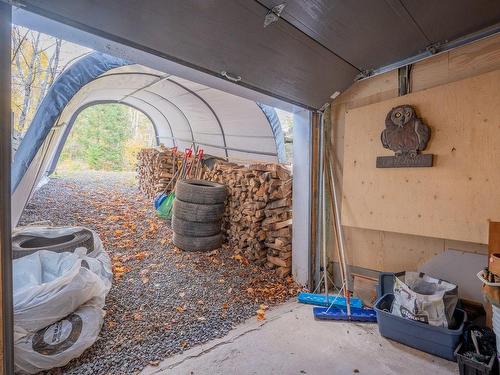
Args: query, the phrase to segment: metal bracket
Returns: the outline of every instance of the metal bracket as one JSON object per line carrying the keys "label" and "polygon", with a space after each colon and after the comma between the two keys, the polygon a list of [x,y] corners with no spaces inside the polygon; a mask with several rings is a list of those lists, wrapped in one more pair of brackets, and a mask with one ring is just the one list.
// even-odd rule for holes
{"label": "metal bracket", "polygon": [[443,41],[445,42],[439,42],[433,43],[426,47],[426,51],[433,55],[440,52],[443,46],[443,45],[447,43],[447,41]]}
{"label": "metal bracket", "polygon": [[229,80],[233,82],[238,82],[242,80],[242,77],[240,76],[235,76],[230,73],[229,73],[225,71],[221,71],[221,73],[220,74]]}
{"label": "metal bracket", "polygon": [[328,103],[327,101],[318,111],[319,113],[323,113],[330,105],[329,101]]}
{"label": "metal bracket", "polygon": [[355,76],[354,81],[355,82],[359,80],[367,78],[373,75],[374,71],[370,69],[366,69],[362,70]]}
{"label": "metal bracket", "polygon": [[398,92],[399,96],[408,95],[411,91],[411,84],[410,75],[412,66],[411,64],[398,68]]}
{"label": "metal bracket", "polygon": [[266,27],[272,24],[273,23],[278,21],[286,5],[286,3],[282,3],[282,4],[277,5],[270,9],[267,13],[265,17],[264,23],[264,27]]}

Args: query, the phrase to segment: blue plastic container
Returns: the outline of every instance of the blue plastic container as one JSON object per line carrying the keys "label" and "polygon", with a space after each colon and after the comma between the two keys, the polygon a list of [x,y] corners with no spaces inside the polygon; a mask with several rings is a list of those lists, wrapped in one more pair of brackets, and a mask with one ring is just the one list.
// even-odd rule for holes
{"label": "blue plastic container", "polygon": [[389,292],[382,295],[375,304],[374,309],[377,315],[377,320],[380,334],[385,337],[420,350],[452,361],[456,361],[455,350],[461,342],[464,324],[467,318],[465,311],[456,308],[453,317],[454,325],[450,328],[438,327],[394,315],[390,312],[394,298],[393,291],[393,283],[389,282],[394,279],[394,274],[382,273],[379,280],[379,293]]}
{"label": "blue plastic container", "polygon": [[466,314],[463,310],[455,309],[454,318],[456,328],[454,329],[433,326],[428,324],[404,318],[394,315],[390,312],[394,298],[394,294],[386,294],[376,302],[374,309],[377,315],[377,320],[380,334],[385,337],[409,346],[423,351],[452,361],[456,361],[454,353],[461,341]]}

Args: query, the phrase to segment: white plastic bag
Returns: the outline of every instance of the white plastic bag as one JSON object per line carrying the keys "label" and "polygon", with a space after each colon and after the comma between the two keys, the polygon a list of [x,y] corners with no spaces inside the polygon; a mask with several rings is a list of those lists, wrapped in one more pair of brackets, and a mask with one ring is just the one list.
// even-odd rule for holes
{"label": "white plastic bag", "polygon": [[448,328],[452,322],[453,316],[458,299],[458,286],[442,280],[433,278],[423,273],[411,272],[404,272],[395,275],[394,292],[394,300],[391,311],[395,315],[405,318],[419,321],[430,325],[444,327]]}
{"label": "white plastic bag", "polygon": [[[110,290],[112,277],[111,262],[97,234],[93,231],[94,250],[89,253],[85,247],[76,248],[73,252],[57,252],[41,250],[13,261],[14,332],[15,336],[14,350],[16,371],[27,373],[34,373],[67,364],[70,360],[79,356],[94,343],[98,336],[103,322],[105,297]],[[79,227],[26,227],[15,230],[16,234],[32,235],[53,238],[67,235],[86,229]]]}
{"label": "white plastic bag", "polygon": [[[14,309],[14,324],[27,331],[32,332],[36,331],[63,318],[76,310],[79,306],[95,297],[97,303],[103,308],[105,297],[111,285],[110,281],[99,277],[99,262],[94,258],[87,257],[85,248],[79,248],[73,253],[66,252],[58,253],[42,250],[31,255],[20,258],[13,261],[13,287]],[[88,268],[86,264],[93,265]],[[97,273],[92,270],[97,268]]]}
{"label": "white plastic bag", "polygon": [[[29,332],[34,332],[63,318],[73,312],[82,304],[92,299],[101,307],[103,307],[105,298],[110,289],[112,276],[110,258],[104,250],[98,235],[94,233],[94,250],[88,254],[85,248],[77,248],[73,253],[67,252],[59,253],[42,250],[32,254],[13,261],[13,289],[14,311],[14,324],[19,327]],[[34,227],[24,229],[23,234],[43,235],[47,237],[64,235],[73,233],[82,229],[73,227],[67,228]]]}
{"label": "white plastic bag", "polygon": [[15,368],[16,372],[33,374],[45,370],[66,365],[70,360],[79,356],[96,341],[103,323],[104,312],[99,303],[92,299],[65,318],[34,333],[27,332],[15,326],[14,338]]}

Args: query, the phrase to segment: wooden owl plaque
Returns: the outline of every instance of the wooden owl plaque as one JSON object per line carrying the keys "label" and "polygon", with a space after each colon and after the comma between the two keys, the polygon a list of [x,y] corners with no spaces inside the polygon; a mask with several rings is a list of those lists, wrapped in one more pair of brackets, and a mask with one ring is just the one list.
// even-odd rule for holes
{"label": "wooden owl plaque", "polygon": [[383,156],[377,157],[376,164],[376,168],[392,168],[415,167],[432,167],[433,163],[433,154],[420,154],[426,148],[431,135],[431,129],[417,116],[413,107],[409,105],[402,105],[391,109],[386,117],[385,128],[381,134],[381,142],[384,148],[390,149],[395,152],[395,156]]}

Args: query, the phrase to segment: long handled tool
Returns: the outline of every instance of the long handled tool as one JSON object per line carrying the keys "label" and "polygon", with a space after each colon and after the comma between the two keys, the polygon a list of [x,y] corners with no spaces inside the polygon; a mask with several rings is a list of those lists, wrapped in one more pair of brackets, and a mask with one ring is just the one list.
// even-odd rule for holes
{"label": "long handled tool", "polygon": [[[324,164],[328,163],[328,170],[325,165],[322,173],[328,176],[329,184],[333,196],[331,201],[335,224],[334,227],[337,251],[340,263],[340,267],[342,282],[341,292],[344,292],[345,307],[336,305],[333,302],[328,308],[320,307],[315,307],[313,311],[315,318],[326,320],[340,320],[370,322],[376,322],[376,312],[372,309],[368,309],[353,307],[348,288],[348,280],[349,280],[343,231],[340,221],[340,212],[339,207],[335,173],[332,161],[333,157],[329,157],[327,153],[323,152]],[[323,193],[323,207],[325,210],[325,197]]]}
{"label": "long handled tool", "polygon": [[172,214],[172,210],[175,197],[175,188],[176,182],[180,179],[184,179],[189,172],[187,167],[189,157],[191,157],[192,153],[192,149],[186,149],[184,155],[181,166],[177,172],[177,177],[174,183],[174,178],[173,177],[169,184],[173,182],[174,184],[171,191],[167,196],[161,203],[157,209],[157,212],[160,217],[166,220],[171,220]]}
{"label": "long handled tool", "polygon": [[[330,296],[328,286],[330,279],[327,267],[328,265],[326,243],[326,208],[325,185],[326,185],[325,172],[326,168],[324,154],[324,140],[323,123],[321,127],[319,150],[320,150],[320,176],[318,190],[318,194],[320,203],[318,209],[319,214],[318,219],[317,233],[322,235],[318,241],[318,246],[317,253],[321,254],[322,272],[321,277],[315,289],[312,293],[302,292],[298,294],[298,302],[308,304],[327,307],[333,306],[342,307],[347,306],[349,300],[334,294]],[[354,298],[350,300],[349,304],[362,309],[362,300]],[[325,294],[316,294],[324,284]]]}
{"label": "long handled tool", "polygon": [[172,176],[170,181],[162,192],[156,195],[154,199],[154,206],[157,210],[167,197],[167,192],[177,175],[176,169],[176,165],[177,147],[173,147],[171,151],[172,151],[173,163],[173,169]]}

